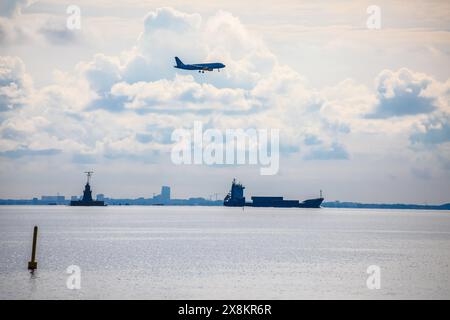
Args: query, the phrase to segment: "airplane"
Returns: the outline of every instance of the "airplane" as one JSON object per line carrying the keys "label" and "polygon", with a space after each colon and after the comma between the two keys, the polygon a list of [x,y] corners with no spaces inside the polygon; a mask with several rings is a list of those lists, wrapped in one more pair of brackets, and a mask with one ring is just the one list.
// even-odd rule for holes
{"label": "airplane", "polygon": [[176,64],[175,68],[187,70],[198,70],[199,73],[203,73],[206,71],[212,71],[216,68],[220,73],[220,69],[225,67],[225,65],[221,63],[212,63],[192,64],[185,64],[177,57],[175,57]]}

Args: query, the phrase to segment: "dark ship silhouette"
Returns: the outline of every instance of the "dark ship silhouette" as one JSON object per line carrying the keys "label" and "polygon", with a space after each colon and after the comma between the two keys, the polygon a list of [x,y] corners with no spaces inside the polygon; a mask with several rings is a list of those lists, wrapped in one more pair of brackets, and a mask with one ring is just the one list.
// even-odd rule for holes
{"label": "dark ship silhouette", "polygon": [[93,200],[92,195],[92,193],[89,182],[90,182],[90,178],[93,173],[93,171],[89,171],[84,173],[88,174],[87,175],[87,184],[86,182],[85,188],[83,192],[83,196],[81,200],[74,200],[70,201],[70,206],[105,206],[105,205],[104,201]]}
{"label": "dark ship silhouette", "polygon": [[224,206],[237,207],[249,206],[256,207],[272,207],[295,208],[320,208],[321,205],[324,199],[322,196],[322,192],[320,192],[320,198],[310,199],[301,202],[298,200],[284,200],[283,197],[265,197],[251,197],[252,202],[245,202],[244,191],[245,187],[241,183],[237,183],[235,179],[233,179],[232,186],[230,191],[224,199]]}

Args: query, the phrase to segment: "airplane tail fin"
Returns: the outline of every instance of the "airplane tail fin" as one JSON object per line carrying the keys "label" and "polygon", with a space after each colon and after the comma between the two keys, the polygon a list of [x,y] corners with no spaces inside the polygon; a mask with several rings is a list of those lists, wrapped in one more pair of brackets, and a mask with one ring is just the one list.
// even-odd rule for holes
{"label": "airplane tail fin", "polygon": [[183,62],[177,57],[175,57],[175,60],[178,68],[179,67],[184,66]]}

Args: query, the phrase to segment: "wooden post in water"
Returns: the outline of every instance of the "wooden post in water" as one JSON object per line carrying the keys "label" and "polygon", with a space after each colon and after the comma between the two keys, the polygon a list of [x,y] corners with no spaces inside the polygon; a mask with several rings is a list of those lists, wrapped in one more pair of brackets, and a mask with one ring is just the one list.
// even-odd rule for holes
{"label": "wooden post in water", "polygon": [[37,262],[35,261],[36,255],[36,247],[37,239],[38,227],[36,226],[35,225],[33,235],[32,252],[31,261],[28,262],[28,269],[32,271],[30,272],[34,272],[35,269],[37,269]]}

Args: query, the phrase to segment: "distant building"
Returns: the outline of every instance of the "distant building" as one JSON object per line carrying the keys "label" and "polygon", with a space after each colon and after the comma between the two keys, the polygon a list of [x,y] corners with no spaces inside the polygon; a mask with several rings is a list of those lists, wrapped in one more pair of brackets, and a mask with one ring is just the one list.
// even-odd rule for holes
{"label": "distant building", "polygon": [[161,191],[161,199],[164,200],[170,200],[170,191],[171,191],[169,186],[162,186]]}
{"label": "distant building", "polygon": [[78,196],[71,196],[71,201],[76,201],[80,198]]}
{"label": "distant building", "polygon": [[57,195],[59,196],[41,196],[41,201],[48,204],[51,203],[55,203],[59,204],[65,202],[65,196],[61,196]]}
{"label": "distant building", "polygon": [[153,195],[153,199],[154,203],[159,204],[159,203],[164,204],[166,204],[170,202],[170,187],[168,186],[162,186],[161,189],[161,194],[154,196]]}
{"label": "distant building", "polygon": [[98,201],[104,201],[105,199],[105,198],[104,194],[97,194],[96,199]]}

